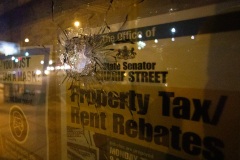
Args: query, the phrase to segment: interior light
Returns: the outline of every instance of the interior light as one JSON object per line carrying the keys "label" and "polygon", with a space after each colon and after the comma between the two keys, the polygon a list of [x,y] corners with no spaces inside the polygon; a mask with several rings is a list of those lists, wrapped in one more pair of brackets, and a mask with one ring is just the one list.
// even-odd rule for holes
{"label": "interior light", "polygon": [[175,41],[175,38],[170,39],[173,41]]}
{"label": "interior light", "polygon": [[19,61],[16,57],[15,60],[15,62],[18,62]]}
{"label": "interior light", "polygon": [[195,39],[195,38],[192,34],[191,39]]}
{"label": "interior light", "polygon": [[25,52],[25,56],[29,56],[29,52]]}
{"label": "interior light", "polygon": [[44,61],[42,60],[39,62],[42,64],[44,64]]}
{"label": "interior light", "polygon": [[154,42],[157,43],[158,43],[158,39],[155,39]]}
{"label": "interior light", "polygon": [[15,57],[13,55],[11,59],[14,60],[15,60]]}

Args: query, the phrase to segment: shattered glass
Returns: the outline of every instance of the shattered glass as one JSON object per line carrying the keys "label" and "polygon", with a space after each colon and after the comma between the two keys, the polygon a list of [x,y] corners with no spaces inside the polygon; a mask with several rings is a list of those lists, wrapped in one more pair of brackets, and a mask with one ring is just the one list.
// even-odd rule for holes
{"label": "shattered glass", "polygon": [[[115,44],[128,43],[134,44],[129,37],[123,39],[109,40],[106,38],[113,31],[109,24],[109,15],[114,14],[115,16],[119,15],[118,11],[117,11],[120,4],[124,4],[127,9],[127,11],[124,15],[123,19],[121,20],[117,31],[123,30],[128,20],[128,17],[133,8],[143,2],[143,0],[122,1],[110,0],[108,5],[102,12],[102,17],[95,13],[88,13],[86,17],[87,17],[86,22],[81,26],[76,26],[67,28],[63,28],[59,25],[59,30],[58,41],[60,46],[59,49],[59,57],[62,65],[67,66],[66,71],[66,76],[64,80],[69,79],[74,83],[75,81],[79,81],[84,84],[81,86],[89,86],[93,83],[99,82],[102,83],[101,76],[98,72],[102,70],[112,71],[107,68],[105,64],[108,63],[118,62],[118,59],[123,59],[134,58],[136,54],[133,47],[129,49],[125,46],[121,49],[116,49],[111,47]],[[91,10],[98,5],[94,4],[87,3],[87,11]],[[98,24],[92,24],[90,23],[96,19],[98,19],[100,23]],[[55,7],[53,2],[53,21],[54,19],[54,9]],[[73,14],[77,14],[78,10],[74,9]]]}

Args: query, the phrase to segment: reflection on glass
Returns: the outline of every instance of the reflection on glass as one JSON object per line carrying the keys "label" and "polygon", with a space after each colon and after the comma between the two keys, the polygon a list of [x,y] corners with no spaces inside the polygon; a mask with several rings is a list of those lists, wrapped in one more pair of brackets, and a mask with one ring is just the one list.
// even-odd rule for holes
{"label": "reflection on glass", "polygon": [[75,21],[74,24],[75,27],[79,27],[80,26],[80,22],[79,21]]}
{"label": "reflection on glass", "polygon": [[49,73],[49,70],[45,70],[44,73],[45,75],[49,75],[50,71]]}
{"label": "reflection on glass", "polygon": [[41,74],[41,70],[36,70],[36,75],[40,75]]}
{"label": "reflection on glass", "polygon": [[138,48],[139,50],[144,48],[146,45],[146,43],[142,41],[138,41],[140,42],[137,42]]}
{"label": "reflection on glass", "polygon": [[174,29],[173,27],[171,30],[172,33],[175,33],[176,31],[175,27]]}
{"label": "reflection on glass", "polygon": [[15,43],[10,42],[0,41],[0,54],[5,54],[6,56],[11,55],[13,55],[19,53],[19,45]]}
{"label": "reflection on glass", "polygon": [[25,56],[29,56],[29,52],[25,52]]}
{"label": "reflection on glass", "polygon": [[49,60],[49,64],[52,65],[53,63],[53,61],[51,60]]}
{"label": "reflection on glass", "polygon": [[29,38],[25,38],[24,42],[25,41],[27,43],[30,41]]}

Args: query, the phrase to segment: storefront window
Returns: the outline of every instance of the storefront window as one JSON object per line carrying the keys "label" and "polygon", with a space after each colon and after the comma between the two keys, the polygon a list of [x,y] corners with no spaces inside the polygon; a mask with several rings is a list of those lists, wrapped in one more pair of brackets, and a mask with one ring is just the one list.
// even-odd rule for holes
{"label": "storefront window", "polygon": [[14,0],[10,1],[2,0],[0,5],[0,159],[29,160],[158,160],[186,159],[227,160],[239,159],[240,144],[239,135],[240,57],[240,31],[239,10],[240,2],[236,0],[205,0],[193,2],[188,0],[171,0],[167,1],[153,0],[86,0],[82,1],[70,0]]}

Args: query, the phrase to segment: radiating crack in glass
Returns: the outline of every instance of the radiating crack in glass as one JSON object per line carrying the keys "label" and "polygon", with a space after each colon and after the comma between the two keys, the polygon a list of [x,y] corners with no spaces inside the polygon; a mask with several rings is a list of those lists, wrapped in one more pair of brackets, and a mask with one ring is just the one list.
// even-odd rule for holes
{"label": "radiating crack in glass", "polygon": [[[58,40],[61,46],[61,51],[59,56],[61,63],[65,66],[66,70],[66,76],[63,81],[71,79],[72,83],[78,83],[81,87],[90,88],[94,84],[104,83],[98,71],[105,70],[109,69],[105,67],[104,63],[109,63],[118,62],[118,58],[122,58],[119,55],[120,51],[110,47],[117,43],[133,43],[130,39],[126,39],[122,41],[117,40],[113,42],[105,41],[104,37],[111,33],[111,29],[107,22],[108,14],[112,7],[114,0],[110,0],[110,3],[106,11],[103,21],[103,25],[100,27],[95,29],[86,27],[87,28],[78,28],[74,27],[63,29],[59,26],[61,32],[58,37]],[[128,20],[128,13],[127,13],[123,22],[119,29],[120,30],[122,29]],[[136,6],[144,0],[133,1],[130,7]],[[129,53],[136,54],[133,48],[129,49]],[[54,2],[52,7],[54,8]],[[122,54],[126,54],[123,51]],[[108,72],[114,72],[113,70]],[[89,17],[92,18],[92,16]]]}

